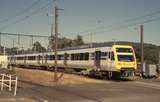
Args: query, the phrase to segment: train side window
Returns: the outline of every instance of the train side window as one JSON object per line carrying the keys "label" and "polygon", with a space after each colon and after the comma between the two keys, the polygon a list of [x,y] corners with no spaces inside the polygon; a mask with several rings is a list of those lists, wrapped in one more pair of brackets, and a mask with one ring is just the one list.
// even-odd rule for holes
{"label": "train side window", "polygon": [[101,52],[101,56],[107,56],[107,52]]}
{"label": "train side window", "polygon": [[67,54],[67,60],[71,60],[71,54]]}
{"label": "train side window", "polygon": [[77,52],[76,54],[72,54],[72,60],[79,60],[80,58],[79,54]]}
{"label": "train side window", "polygon": [[25,58],[23,57],[17,57],[17,60],[23,60]]}
{"label": "train side window", "polygon": [[28,60],[35,60],[36,58],[36,56],[28,56]]}
{"label": "train side window", "polygon": [[58,60],[64,60],[64,56],[62,55],[58,55]]}
{"label": "train side window", "polygon": [[77,53],[75,54],[71,54],[71,60],[89,60],[89,53]]}
{"label": "train side window", "polygon": [[107,54],[107,52],[101,52],[101,60],[106,60]]}
{"label": "train side window", "polygon": [[89,53],[85,53],[85,59],[83,60],[89,60]]}
{"label": "train side window", "polygon": [[84,53],[80,53],[79,56],[79,60],[84,60]]}
{"label": "train side window", "polygon": [[65,53],[64,54],[64,60],[69,60],[69,54]]}
{"label": "train side window", "polygon": [[79,58],[78,56],[78,60],[89,60],[89,53],[82,53],[78,54]]}
{"label": "train side window", "polygon": [[71,60],[74,60],[74,54],[71,54]]}
{"label": "train side window", "polygon": [[49,60],[55,60],[55,56],[53,55],[49,55]]}
{"label": "train side window", "polygon": [[78,54],[75,54],[75,60],[80,60],[80,53],[76,53]]}
{"label": "train side window", "polygon": [[60,60],[61,60],[61,54],[60,56],[59,54],[57,59]]}
{"label": "train side window", "polygon": [[46,63],[48,59],[48,55],[46,53],[45,57],[45,61]]}

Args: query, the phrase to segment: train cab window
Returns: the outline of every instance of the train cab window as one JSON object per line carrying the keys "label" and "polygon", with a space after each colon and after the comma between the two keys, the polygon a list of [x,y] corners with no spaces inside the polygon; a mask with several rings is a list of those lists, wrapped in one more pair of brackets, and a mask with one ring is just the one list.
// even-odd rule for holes
{"label": "train cab window", "polygon": [[116,48],[116,51],[119,52],[132,53],[133,52],[131,48]]}

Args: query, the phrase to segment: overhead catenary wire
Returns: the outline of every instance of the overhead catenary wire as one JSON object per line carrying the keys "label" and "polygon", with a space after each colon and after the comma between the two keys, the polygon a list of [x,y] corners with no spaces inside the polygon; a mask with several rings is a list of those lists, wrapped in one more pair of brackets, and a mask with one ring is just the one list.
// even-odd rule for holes
{"label": "overhead catenary wire", "polygon": [[36,37],[49,38],[51,36],[39,35],[28,34],[16,33],[18,34],[14,33],[4,33],[0,32],[1,35],[7,35],[20,36],[25,36],[32,37]]}
{"label": "overhead catenary wire", "polygon": [[125,24],[132,22],[137,21],[141,19],[143,19],[147,17],[152,17],[156,15],[160,14],[160,13],[159,9],[158,11],[152,12],[145,15],[140,16],[133,18],[128,19],[121,22],[117,22],[113,24],[106,26],[97,27],[92,29],[85,30],[80,32],[71,33],[65,34],[63,35],[67,35],[68,37],[68,35],[81,34],[89,34],[91,32],[96,32],[96,30],[100,30],[103,29],[101,30],[115,27],[115,25],[118,26],[123,26]]}
{"label": "overhead catenary wire", "polygon": [[28,15],[24,16],[24,17],[17,20],[13,22],[2,27],[0,27],[0,30],[3,30],[7,28],[12,25],[19,23],[27,19],[36,14],[47,7],[52,4],[51,2],[53,1],[48,2],[46,5],[45,5],[38,9],[32,12]]}
{"label": "overhead catenary wire", "polygon": [[139,22],[134,23],[126,25],[120,26],[116,28],[114,28],[110,30],[106,31],[108,30],[104,31],[106,30],[97,32],[95,34],[97,33],[110,32],[114,30],[118,30],[124,28],[126,28],[138,25],[143,24],[150,23],[151,22],[160,20],[160,17],[155,18],[151,19],[150,19]]}
{"label": "overhead catenary wire", "polygon": [[[130,27],[142,24],[150,23],[151,22],[160,20],[160,17],[156,17],[158,18],[149,19],[144,21],[133,23],[131,24],[118,26],[114,28],[101,31],[94,32],[93,36],[94,35],[101,34],[107,32],[111,32],[116,30],[125,29],[129,27]],[[80,34],[83,36],[89,36],[90,34],[91,33],[88,33],[84,34]]]}
{"label": "overhead catenary wire", "polygon": [[5,19],[0,21],[0,23],[8,22],[9,21],[13,19],[15,19],[20,16],[24,14],[29,11],[41,1],[39,0],[37,0],[34,2],[29,6],[23,10],[19,12],[14,15],[10,16]]}
{"label": "overhead catenary wire", "polygon": [[[8,43],[11,43],[12,40],[12,43],[15,47],[15,43],[18,47],[19,45],[18,49],[20,46],[23,46],[24,49],[24,45],[26,48],[28,45],[28,49],[31,45],[32,47],[34,42],[33,41],[37,39],[37,41],[42,41],[39,39],[43,38],[44,39],[42,40],[47,39],[51,36],[36,35],[18,33],[17,34],[15,33],[16,34],[12,33],[0,33],[1,38],[3,34],[4,35],[6,35],[2,37],[6,37],[8,38],[6,39],[10,39]],[[20,39],[23,39],[25,38],[26,41],[26,36],[29,40],[30,38],[29,44],[27,43],[22,42],[22,40],[20,42]],[[3,45],[5,46],[8,45],[3,41],[3,44],[2,44],[2,40],[5,40],[3,39],[1,39],[0,42],[0,46]],[[35,38],[34,40],[32,39]]]}

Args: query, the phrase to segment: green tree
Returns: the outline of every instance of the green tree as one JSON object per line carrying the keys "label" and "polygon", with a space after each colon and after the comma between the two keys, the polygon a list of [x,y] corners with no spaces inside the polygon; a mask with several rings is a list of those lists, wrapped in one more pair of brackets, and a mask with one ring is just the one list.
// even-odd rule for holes
{"label": "green tree", "polygon": [[45,52],[46,50],[46,48],[41,45],[37,40],[33,45],[32,50],[32,51],[39,52]]}
{"label": "green tree", "polygon": [[76,38],[76,39],[73,40],[72,45],[75,46],[79,46],[84,44],[84,42],[82,36],[78,35]]}

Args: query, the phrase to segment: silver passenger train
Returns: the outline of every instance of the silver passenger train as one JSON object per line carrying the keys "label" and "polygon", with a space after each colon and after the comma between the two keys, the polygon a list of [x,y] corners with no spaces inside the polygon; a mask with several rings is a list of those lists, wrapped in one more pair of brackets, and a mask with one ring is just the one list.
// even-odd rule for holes
{"label": "silver passenger train", "polygon": [[[133,46],[123,45],[111,45],[113,46],[102,47],[84,48],[78,49],[66,50],[58,51],[58,56],[57,65],[59,68],[72,69],[76,71],[85,72],[85,71],[89,74],[97,73],[103,75],[101,76],[109,77],[113,77],[115,74],[118,75],[123,78],[129,77],[133,77],[134,75],[134,73],[137,67],[136,59],[134,51],[132,47]],[[54,52],[48,52],[44,53],[38,53],[28,54],[14,55],[8,56],[9,64],[11,65],[26,66],[30,66],[48,68],[54,68],[54,61],[55,59]]]}

